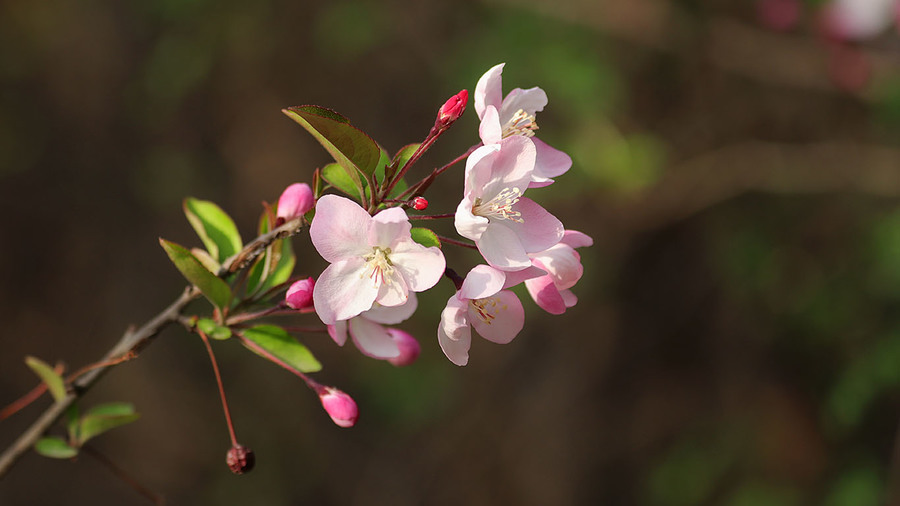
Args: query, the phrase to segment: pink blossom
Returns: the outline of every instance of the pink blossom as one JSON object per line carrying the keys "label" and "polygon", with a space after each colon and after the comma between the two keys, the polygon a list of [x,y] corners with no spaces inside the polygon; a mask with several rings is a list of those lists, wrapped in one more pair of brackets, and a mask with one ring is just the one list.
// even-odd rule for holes
{"label": "pink blossom", "polygon": [[561,222],[536,203],[521,196],[528,187],[534,167],[535,149],[530,139],[518,136],[504,139],[499,143],[480,147],[469,156],[466,164],[464,197],[458,206],[455,217],[456,230],[463,236],[473,240],[481,253],[490,265],[499,269],[511,271],[524,269],[532,265],[527,253],[536,253],[545,250],[559,242],[563,234],[563,226]]}
{"label": "pink blossom", "polygon": [[441,130],[449,128],[464,112],[468,101],[468,91],[464,89],[446,101],[440,109],[434,127]]}
{"label": "pink blossom", "polygon": [[386,307],[376,303],[368,310],[348,320],[337,321],[332,325],[327,325],[328,333],[339,346],[343,346],[347,340],[348,334],[356,346],[363,354],[376,359],[401,359],[404,353],[398,338],[395,334],[395,329],[386,328],[382,325],[398,324],[407,319],[415,312],[417,305],[417,299],[414,293],[410,292],[409,297],[406,303],[398,306]]}
{"label": "pink blossom", "polygon": [[840,40],[859,40],[874,37],[887,29],[895,20],[895,14],[898,4],[897,0],[832,0],[824,9],[823,21],[826,34]]}
{"label": "pink blossom", "polygon": [[354,400],[347,394],[337,388],[331,387],[322,387],[319,391],[319,397],[324,409],[336,425],[345,428],[352,427],[357,421],[359,414],[358,407]]}
{"label": "pink blossom", "polygon": [[[505,64],[501,63],[488,70],[479,80],[474,91],[474,106],[481,122],[479,130],[480,136],[485,145],[497,143],[502,139],[512,136],[521,136],[532,137],[538,128],[535,118],[536,113],[542,110],[548,101],[546,93],[540,88],[536,87],[525,90],[518,88],[513,89],[502,100],[502,71]],[[554,182],[552,178],[563,174],[572,166],[572,160],[567,154],[548,145],[537,138],[533,138],[536,149],[536,163],[531,182],[532,187],[546,186]]]}
{"label": "pink blossom", "polygon": [[313,292],[315,281],[312,277],[296,281],[289,287],[285,295],[285,304],[292,309],[304,309],[310,307],[313,302]]}
{"label": "pink blossom", "polygon": [[413,241],[410,234],[411,226],[405,212],[399,207],[384,210],[372,217],[355,202],[335,195],[326,195],[319,199],[310,229],[311,241],[321,256],[331,263],[318,278],[313,293],[314,305],[317,313],[324,323],[331,325],[340,320],[347,320],[371,308],[374,303],[389,307],[402,305],[408,300],[410,292],[420,292],[434,286],[442,275],[445,267],[444,257],[439,248],[423,246]]}
{"label": "pink blossom", "polygon": [[576,305],[577,298],[569,289],[574,286],[581,277],[583,273],[580,257],[574,248],[593,245],[593,240],[587,235],[577,231],[567,230],[559,243],[542,252],[530,255],[534,266],[546,272],[543,276],[533,278],[524,281],[528,291],[539,307],[552,314],[563,314],[567,308]]}
{"label": "pink blossom", "polygon": [[389,328],[387,330],[398,347],[400,352],[398,356],[387,360],[394,366],[400,367],[412,364],[417,359],[421,352],[421,348],[417,340],[411,334],[399,329]]}
{"label": "pink blossom", "polygon": [[315,201],[311,188],[306,183],[296,183],[287,187],[280,196],[277,207],[277,218],[282,218],[287,221],[303,215],[314,207]]}
{"label": "pink blossom", "polygon": [[488,340],[500,344],[510,343],[524,326],[524,311],[520,301],[512,291],[504,290],[507,274],[486,265],[479,265],[472,269],[466,277],[459,291],[449,299],[442,313],[438,333],[439,344],[450,361],[459,366],[465,366],[468,361],[468,353],[471,343],[471,327],[475,328],[479,335]]}

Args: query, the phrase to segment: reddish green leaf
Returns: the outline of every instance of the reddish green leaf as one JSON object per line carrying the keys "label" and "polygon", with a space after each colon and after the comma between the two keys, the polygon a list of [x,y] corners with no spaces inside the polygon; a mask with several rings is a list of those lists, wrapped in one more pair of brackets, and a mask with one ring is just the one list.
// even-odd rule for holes
{"label": "reddish green leaf", "polygon": [[160,238],[160,243],[173,263],[188,281],[196,286],[215,306],[222,308],[227,305],[231,297],[231,290],[226,283],[204,267],[201,262],[182,246]]}

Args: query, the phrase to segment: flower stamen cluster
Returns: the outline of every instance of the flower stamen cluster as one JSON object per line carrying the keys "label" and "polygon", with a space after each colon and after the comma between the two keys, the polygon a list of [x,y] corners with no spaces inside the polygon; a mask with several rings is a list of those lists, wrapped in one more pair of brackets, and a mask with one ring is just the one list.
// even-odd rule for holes
{"label": "flower stamen cluster", "polygon": [[535,130],[539,129],[534,114],[530,114],[523,109],[519,109],[504,125],[502,129],[502,138],[506,138],[515,135],[530,137],[535,135]]}

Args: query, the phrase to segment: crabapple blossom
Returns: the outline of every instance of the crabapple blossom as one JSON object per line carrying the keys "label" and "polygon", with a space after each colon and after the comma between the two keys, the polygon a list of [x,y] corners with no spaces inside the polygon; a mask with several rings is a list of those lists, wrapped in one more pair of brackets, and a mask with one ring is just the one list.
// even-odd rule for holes
{"label": "crabapple blossom", "polygon": [[506,290],[506,273],[486,265],[478,265],[469,272],[458,291],[448,301],[442,313],[438,333],[439,344],[449,360],[460,367],[468,363],[468,353],[471,343],[471,330],[472,326],[485,339],[500,344],[510,343],[524,326],[524,311],[520,301],[513,292]]}
{"label": "crabapple blossom", "polygon": [[376,359],[399,359],[403,354],[400,344],[391,329],[382,326],[397,324],[409,318],[415,311],[417,307],[417,297],[411,292],[406,303],[398,306],[386,307],[377,303],[373,304],[372,308],[348,320],[337,321],[332,325],[327,325],[328,333],[339,346],[343,346],[347,342],[348,333],[356,346],[363,354]]}
{"label": "crabapple blossom", "polygon": [[421,351],[421,348],[417,340],[410,334],[399,329],[389,328],[387,330],[391,337],[395,341],[401,353],[396,357],[388,359],[388,362],[397,367],[400,367],[412,364],[418,357]]}
{"label": "crabapple blossom", "polygon": [[286,188],[280,196],[277,207],[277,218],[282,218],[287,221],[300,216],[304,214],[313,208],[315,204],[314,196],[310,186],[304,183],[294,183]]}
{"label": "crabapple blossom", "polygon": [[444,256],[438,247],[424,247],[411,239],[411,227],[406,213],[398,207],[388,209],[371,216],[354,201],[334,195],[324,195],[317,203],[315,216],[310,227],[310,238],[315,248],[324,259],[331,263],[318,278],[313,293],[315,310],[324,323],[331,325],[340,320],[347,320],[371,308],[374,303],[389,307],[406,304],[410,292],[420,292],[434,286],[442,275],[445,267]]}
{"label": "crabapple blossom", "polygon": [[896,11],[898,4],[897,0],[833,0],[825,7],[824,16],[824,26],[827,35],[840,39],[858,40],[873,37],[884,31],[895,21]]}
{"label": "crabapple blossom", "polygon": [[285,304],[292,309],[304,309],[312,305],[312,297],[315,281],[311,276],[307,279],[302,279],[295,282],[287,289],[285,296]]}
{"label": "crabapple blossom", "polygon": [[358,407],[354,400],[346,393],[334,387],[321,387],[318,393],[321,402],[326,412],[331,418],[335,424],[343,428],[352,427],[357,421],[359,414]]}
{"label": "crabapple blossom", "polygon": [[498,143],[502,139],[512,136],[532,137],[536,150],[536,162],[531,181],[531,187],[546,186],[554,182],[552,178],[563,174],[572,166],[572,160],[568,155],[533,137],[538,128],[535,118],[536,113],[542,110],[548,101],[546,93],[538,86],[525,90],[516,87],[502,99],[502,71],[505,64],[501,63],[491,68],[479,79],[474,92],[474,106],[480,121],[479,134],[485,145]]}
{"label": "crabapple blossom", "polygon": [[525,137],[518,136],[505,139],[498,143],[480,147],[469,156],[466,164],[464,197],[458,206],[455,216],[455,227],[461,235],[474,241],[482,255],[491,266],[503,270],[512,271],[524,269],[532,265],[527,253],[536,253],[545,250],[559,242],[563,235],[563,226],[561,222],[532,200],[521,196],[528,187],[534,167],[535,148],[531,140]]}
{"label": "crabapple blossom", "polygon": [[448,128],[464,113],[468,100],[468,90],[464,89],[446,101],[439,110],[434,128],[444,130]]}
{"label": "crabapple blossom", "polygon": [[576,284],[583,274],[583,269],[579,255],[573,248],[591,246],[594,241],[584,233],[566,229],[562,240],[557,244],[542,252],[530,255],[534,266],[545,271],[545,275],[525,280],[524,282],[529,293],[539,307],[552,314],[563,314],[567,308],[575,305],[577,298],[569,289]]}

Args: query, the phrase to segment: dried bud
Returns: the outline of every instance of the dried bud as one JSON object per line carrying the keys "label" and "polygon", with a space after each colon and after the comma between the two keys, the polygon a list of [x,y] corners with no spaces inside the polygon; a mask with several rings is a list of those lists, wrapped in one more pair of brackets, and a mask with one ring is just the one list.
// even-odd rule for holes
{"label": "dried bud", "polygon": [[285,296],[285,304],[293,309],[299,310],[307,308],[311,306],[313,302],[313,292],[315,281],[311,276],[310,278],[296,281],[288,289]]}
{"label": "dried bud", "polygon": [[277,218],[281,218],[285,221],[291,220],[304,214],[314,207],[315,201],[311,187],[304,183],[296,183],[287,187],[280,196],[277,207]]}
{"label": "dried bud", "polygon": [[333,387],[323,387],[319,392],[320,400],[324,408],[336,425],[346,428],[351,427],[355,424],[358,418],[358,408],[354,400],[347,394],[340,390]]}
{"label": "dried bud", "polygon": [[435,124],[435,128],[441,130],[448,128],[453,123],[464,113],[468,99],[468,91],[464,89],[446,101],[444,105],[440,109]]}
{"label": "dried bud", "polygon": [[395,366],[399,367],[408,365],[414,362],[419,356],[421,349],[417,340],[410,334],[399,329],[389,328],[387,331],[391,338],[397,345],[400,352],[399,356],[388,359],[388,362]]}
{"label": "dried bud", "polygon": [[419,211],[427,209],[429,202],[423,197],[419,196],[412,199],[409,203],[410,207],[414,209]]}
{"label": "dried bud", "polygon": [[230,448],[226,455],[226,463],[232,472],[239,475],[252,470],[255,463],[254,453],[248,448],[242,445],[238,445]]}

